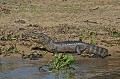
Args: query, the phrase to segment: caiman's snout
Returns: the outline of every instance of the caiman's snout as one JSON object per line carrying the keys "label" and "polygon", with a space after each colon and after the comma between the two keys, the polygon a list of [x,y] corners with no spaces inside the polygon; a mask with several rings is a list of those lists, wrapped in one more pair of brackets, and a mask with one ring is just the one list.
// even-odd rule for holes
{"label": "caiman's snout", "polygon": [[45,34],[41,33],[40,33],[38,38],[41,43],[45,45],[49,44],[50,42],[54,42],[50,37]]}
{"label": "caiman's snout", "polygon": [[39,40],[42,44],[45,40],[45,36],[42,34],[41,33],[38,37]]}
{"label": "caiman's snout", "polygon": [[32,32],[31,34],[31,38],[34,39],[38,39],[38,33]]}
{"label": "caiman's snout", "polygon": [[40,33],[32,32],[31,36],[32,40],[39,43],[43,43],[44,41],[45,40],[43,35],[41,34],[43,33]]}

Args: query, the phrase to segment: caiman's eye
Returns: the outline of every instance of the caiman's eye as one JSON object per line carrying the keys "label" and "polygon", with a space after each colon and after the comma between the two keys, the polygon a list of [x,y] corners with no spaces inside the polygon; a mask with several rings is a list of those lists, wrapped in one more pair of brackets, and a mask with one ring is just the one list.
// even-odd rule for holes
{"label": "caiman's eye", "polygon": [[43,34],[41,37],[44,38]]}
{"label": "caiman's eye", "polygon": [[42,37],[42,35],[39,36]]}
{"label": "caiman's eye", "polygon": [[42,40],[44,40],[45,39],[43,35],[41,35],[40,38]]}

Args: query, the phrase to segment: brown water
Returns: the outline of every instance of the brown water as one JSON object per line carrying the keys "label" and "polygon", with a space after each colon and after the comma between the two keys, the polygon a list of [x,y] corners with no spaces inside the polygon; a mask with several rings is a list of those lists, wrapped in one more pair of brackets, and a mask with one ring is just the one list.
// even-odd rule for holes
{"label": "brown water", "polygon": [[77,69],[68,73],[61,73],[47,72],[43,72],[39,71],[38,67],[47,62],[41,62],[38,60],[26,60],[19,58],[15,58],[7,57],[3,58],[4,57],[0,58],[0,79],[120,79],[120,58],[115,58],[99,59],[88,59],[84,58],[76,60],[73,64],[73,66]]}

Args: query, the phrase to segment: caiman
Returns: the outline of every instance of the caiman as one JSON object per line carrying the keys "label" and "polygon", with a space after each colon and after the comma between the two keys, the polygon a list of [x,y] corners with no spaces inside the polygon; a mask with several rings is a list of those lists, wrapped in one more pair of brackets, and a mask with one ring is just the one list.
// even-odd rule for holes
{"label": "caiman", "polygon": [[68,52],[73,53],[73,52],[78,54],[79,55],[83,54],[81,53],[93,54],[98,56],[104,58],[111,55],[108,53],[108,49],[102,47],[87,43],[79,41],[66,41],[56,42],[48,36],[46,34],[40,33],[31,33],[36,37],[37,35],[38,41],[37,42],[41,43],[45,49],[46,49],[50,52],[55,53],[59,53],[60,51],[60,53],[64,52]]}

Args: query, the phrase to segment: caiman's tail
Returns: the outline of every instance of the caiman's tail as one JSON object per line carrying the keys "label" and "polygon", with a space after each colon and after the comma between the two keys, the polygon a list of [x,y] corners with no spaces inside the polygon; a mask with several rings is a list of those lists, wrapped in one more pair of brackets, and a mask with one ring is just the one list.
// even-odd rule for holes
{"label": "caiman's tail", "polygon": [[112,55],[108,53],[108,49],[101,47],[93,45],[90,45],[88,48],[88,52],[92,53],[99,56],[103,58],[110,56]]}

